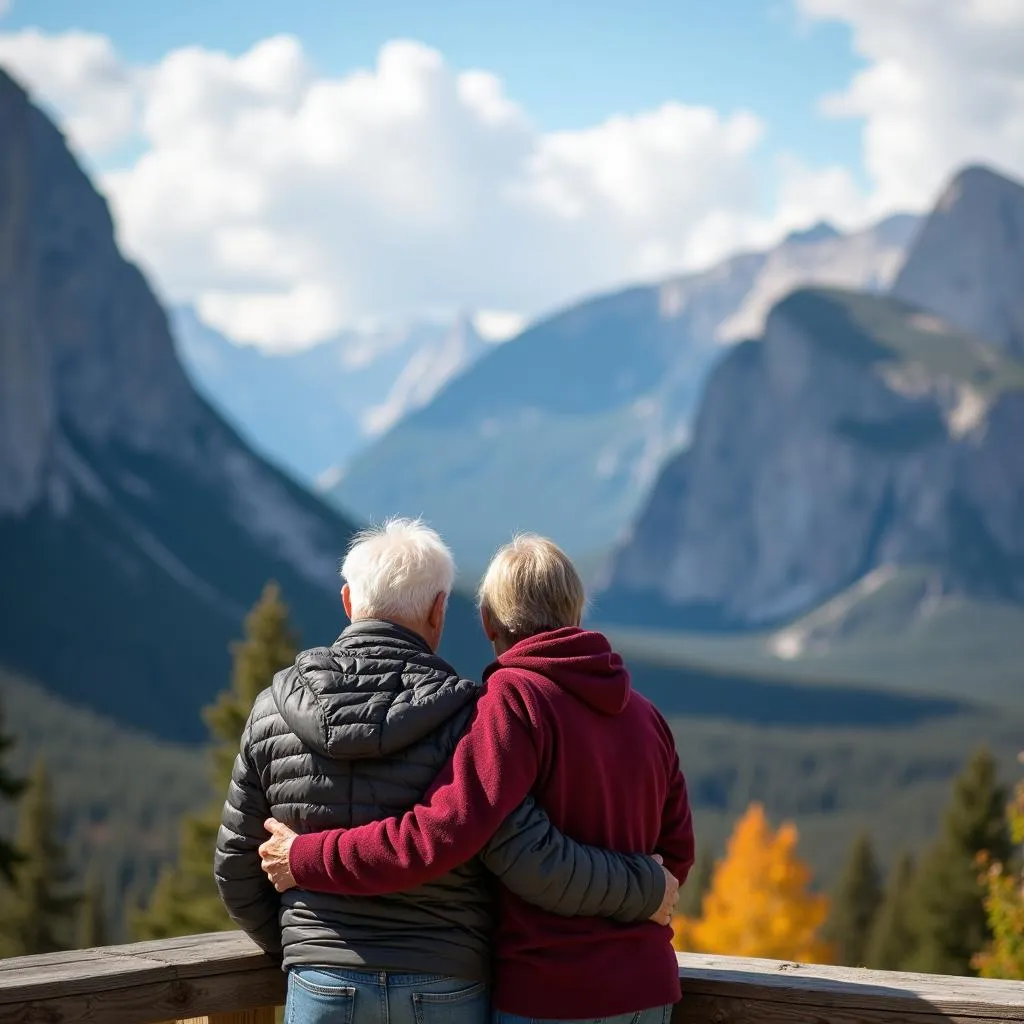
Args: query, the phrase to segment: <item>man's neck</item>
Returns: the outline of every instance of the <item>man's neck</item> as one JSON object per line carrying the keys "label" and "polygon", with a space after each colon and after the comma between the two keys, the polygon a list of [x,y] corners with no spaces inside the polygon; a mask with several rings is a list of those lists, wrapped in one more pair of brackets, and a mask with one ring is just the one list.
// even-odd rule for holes
{"label": "man's neck", "polygon": [[365,614],[352,618],[353,625],[360,622],[376,620],[393,624],[401,627],[413,633],[425,642],[431,650],[436,653],[436,648],[430,642],[428,638],[428,631],[422,622],[416,622],[400,617],[392,615],[379,615]]}

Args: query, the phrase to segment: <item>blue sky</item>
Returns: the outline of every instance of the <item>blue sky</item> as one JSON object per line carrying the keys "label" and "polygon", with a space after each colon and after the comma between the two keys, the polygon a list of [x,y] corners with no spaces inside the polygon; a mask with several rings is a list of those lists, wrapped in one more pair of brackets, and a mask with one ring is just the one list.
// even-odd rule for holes
{"label": "blue sky", "polygon": [[303,345],[357,323],[469,309],[493,314],[490,322],[512,324],[588,293],[707,267],[735,252],[773,245],[787,233],[824,219],[852,231],[899,210],[926,211],[958,168],[975,161],[1024,177],[1024,3],[1010,0],[545,0],[400,0],[354,4],[311,0],[172,0],[156,5],[130,0],[0,0],[0,61],[56,120],[111,205],[121,245],[146,268],[166,300],[194,304],[205,321],[237,340],[272,346]]}
{"label": "blue sky", "polygon": [[855,120],[821,118],[817,106],[821,96],[841,90],[861,63],[852,52],[848,25],[807,21],[785,0],[653,0],[639,4],[613,0],[519,0],[515,4],[461,0],[390,0],[378,3],[329,2],[325,0],[176,0],[158,5],[111,0],[14,0],[4,29],[33,26],[55,33],[74,28],[106,34],[130,62],[153,64],[169,50],[195,44],[239,54],[261,39],[281,33],[295,34],[319,69],[333,75],[372,64],[381,45],[392,38],[410,38],[436,47],[456,69],[483,68],[500,76],[509,93],[544,130],[582,128],[612,116],[653,108],[670,98],[721,110],[751,109],[769,124],[773,143],[796,150],[811,163],[839,162],[859,172],[860,125]]}

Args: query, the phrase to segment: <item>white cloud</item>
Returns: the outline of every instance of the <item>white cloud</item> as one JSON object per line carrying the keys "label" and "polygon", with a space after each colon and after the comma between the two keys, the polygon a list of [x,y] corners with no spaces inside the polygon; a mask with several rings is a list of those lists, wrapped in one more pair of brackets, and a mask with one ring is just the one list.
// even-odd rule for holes
{"label": "white cloud", "polygon": [[233,336],[269,345],[300,345],[361,319],[414,315],[426,309],[510,310],[497,334],[514,329],[520,318],[579,294],[722,254],[709,229],[723,217],[751,220],[758,204],[757,181],[750,160],[764,129],[749,111],[731,114],[675,103],[579,131],[544,134],[486,71],[453,71],[438,52],[413,42],[395,41],[382,47],[375,67],[334,78],[316,73],[295,38],[266,39],[239,57],[192,47],[170,53],[153,68],[125,67],[103,36],[19,34],[0,36],[0,57],[57,109],[76,146],[92,155],[130,139],[138,158],[104,176],[123,245],[149,267],[170,299],[194,302],[206,320]]}
{"label": "white cloud", "polygon": [[[874,186],[865,193],[849,168],[812,166],[776,152],[777,184],[767,189],[757,167],[768,129],[751,111],[723,112],[676,102],[574,131],[544,133],[489,72],[453,70],[438,52],[415,42],[395,41],[382,47],[374,67],[331,78],[317,71],[293,37],[267,38],[239,56],[192,47],[171,52],[152,68],[127,67],[105,37],[77,33],[49,36],[30,31],[0,35],[0,57],[60,118],[77,149],[108,170],[103,177],[124,246],[151,270],[167,298],[195,303],[205,319],[234,338],[272,347],[304,345],[348,325],[466,309],[501,311],[476,318],[496,338],[538,313],[588,292],[709,263],[739,248],[769,244],[786,231],[825,218],[850,228],[896,207],[925,207],[956,165],[977,158],[1024,173],[1024,3],[1012,0],[794,0],[806,17],[846,21],[868,66],[824,106],[830,115],[864,117],[864,160]],[[134,154],[111,171],[103,156],[117,151]]]}
{"label": "white cloud", "polygon": [[102,36],[77,31],[51,37],[32,28],[15,33],[0,35],[0,64],[33,89],[35,97],[51,110],[58,113],[63,127],[80,150],[101,153],[128,139],[134,128],[138,75],[122,65],[109,39]]}
{"label": "white cloud", "polygon": [[1018,175],[1024,175],[1024,4],[1019,0],[797,0],[800,10],[810,18],[842,21],[850,25],[855,50],[869,62],[842,93],[825,98],[822,110],[833,116],[864,118],[864,163],[874,185],[873,205],[877,208],[919,207],[929,202],[950,174],[968,162],[984,162]]}

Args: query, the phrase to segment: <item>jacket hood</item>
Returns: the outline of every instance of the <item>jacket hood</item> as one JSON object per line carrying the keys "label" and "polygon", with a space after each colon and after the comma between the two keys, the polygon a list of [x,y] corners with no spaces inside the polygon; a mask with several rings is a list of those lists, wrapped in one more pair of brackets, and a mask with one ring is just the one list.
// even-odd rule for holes
{"label": "jacket hood", "polygon": [[523,669],[543,675],[594,709],[609,715],[619,714],[626,708],[631,692],[630,676],[620,657],[612,648],[603,633],[568,627],[522,640],[503,654],[487,670],[484,679],[500,668]]}
{"label": "jacket hood", "polygon": [[348,627],[331,647],[314,648],[300,653],[294,665],[277,673],[270,688],[278,710],[291,731],[313,750],[336,759],[371,758],[392,755],[423,739],[476,699],[480,688],[474,681],[463,679],[415,633],[393,623],[375,620],[362,620]]}

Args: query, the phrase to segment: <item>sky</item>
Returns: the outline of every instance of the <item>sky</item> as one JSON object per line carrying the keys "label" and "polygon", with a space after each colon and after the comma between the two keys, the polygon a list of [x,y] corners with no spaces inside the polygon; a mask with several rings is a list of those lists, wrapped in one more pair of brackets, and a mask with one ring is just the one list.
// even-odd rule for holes
{"label": "sky", "polygon": [[112,207],[121,245],[142,264],[167,302],[194,304],[204,320],[236,340],[274,348],[302,346],[360,323],[477,310],[497,334],[587,293],[707,266],[738,250],[769,244],[822,218],[852,230],[897,210],[925,210],[956,168],[973,161],[1024,177],[1024,4],[1019,0],[560,0],[344,3],[325,0],[182,0],[158,6],[103,0],[0,0],[0,62],[56,120]]}

